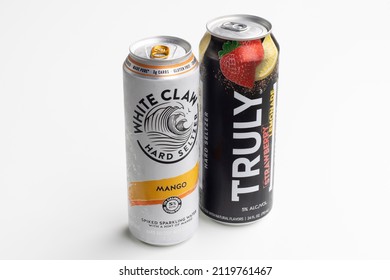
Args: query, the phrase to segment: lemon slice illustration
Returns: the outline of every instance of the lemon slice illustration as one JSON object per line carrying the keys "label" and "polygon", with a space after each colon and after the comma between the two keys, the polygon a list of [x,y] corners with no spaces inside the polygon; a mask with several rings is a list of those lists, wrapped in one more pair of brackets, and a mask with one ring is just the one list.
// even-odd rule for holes
{"label": "lemon slice illustration", "polygon": [[264,52],[264,57],[262,61],[256,68],[256,80],[261,80],[265,78],[271,74],[275,67],[277,62],[278,56],[278,50],[272,39],[271,35],[267,35],[264,40],[262,44],[263,44]]}

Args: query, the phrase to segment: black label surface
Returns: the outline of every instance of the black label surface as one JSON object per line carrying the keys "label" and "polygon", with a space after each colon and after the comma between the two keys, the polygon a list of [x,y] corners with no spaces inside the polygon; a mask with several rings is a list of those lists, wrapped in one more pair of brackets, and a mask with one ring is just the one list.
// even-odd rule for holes
{"label": "black label surface", "polygon": [[201,66],[202,96],[203,100],[202,114],[203,122],[203,167],[201,195],[201,207],[204,213],[217,220],[229,223],[246,223],[259,219],[268,213],[272,206],[273,154],[274,144],[277,82],[278,74],[278,47],[274,38],[270,36],[260,40],[241,42],[227,41],[212,37],[203,59]]}

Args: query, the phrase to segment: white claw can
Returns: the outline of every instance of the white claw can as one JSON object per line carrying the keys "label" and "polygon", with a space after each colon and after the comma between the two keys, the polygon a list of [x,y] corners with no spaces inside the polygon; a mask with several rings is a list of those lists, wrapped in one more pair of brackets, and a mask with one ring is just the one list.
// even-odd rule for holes
{"label": "white claw can", "polygon": [[123,65],[124,75],[124,94],[126,139],[129,227],[132,234],[141,241],[156,245],[171,245],[179,243],[189,238],[197,228],[198,222],[198,172],[199,168],[198,131],[199,107],[198,103],[199,85],[199,74],[198,63],[192,52],[190,44],[184,40],[175,37],[159,36],[138,41],[130,46],[130,52]]}

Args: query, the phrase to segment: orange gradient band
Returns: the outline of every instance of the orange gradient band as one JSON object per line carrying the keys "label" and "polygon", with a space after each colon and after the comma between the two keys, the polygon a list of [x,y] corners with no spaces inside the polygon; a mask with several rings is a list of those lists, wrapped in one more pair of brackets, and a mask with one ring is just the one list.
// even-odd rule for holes
{"label": "orange gradient band", "polygon": [[182,198],[188,195],[194,191],[198,182],[199,165],[197,163],[192,169],[187,172],[175,177],[157,180],[144,181],[138,182],[131,182],[128,189],[128,195],[131,206],[141,205],[145,205],[162,204],[165,199],[172,196],[176,196]]}

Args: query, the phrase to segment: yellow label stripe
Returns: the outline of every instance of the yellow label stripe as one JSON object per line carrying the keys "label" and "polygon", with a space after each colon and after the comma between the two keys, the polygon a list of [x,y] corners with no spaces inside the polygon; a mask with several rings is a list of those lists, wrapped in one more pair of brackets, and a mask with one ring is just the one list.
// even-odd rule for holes
{"label": "yellow label stripe", "polygon": [[[131,206],[146,205],[161,204],[163,203],[165,199],[163,200],[149,200],[147,201],[145,200],[131,201]],[[178,197],[182,199],[183,198],[191,193],[196,189],[194,188],[192,188],[192,189],[178,196]]]}
{"label": "yellow label stripe", "polygon": [[154,180],[138,182],[131,182],[128,189],[129,201],[132,206],[139,205],[145,205],[160,204],[167,198],[172,196],[176,196],[182,198],[193,192],[195,190],[198,180],[198,175],[199,167],[197,163],[192,169],[187,172],[175,177],[162,179],[158,180]]}

